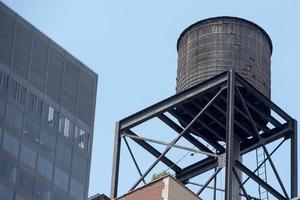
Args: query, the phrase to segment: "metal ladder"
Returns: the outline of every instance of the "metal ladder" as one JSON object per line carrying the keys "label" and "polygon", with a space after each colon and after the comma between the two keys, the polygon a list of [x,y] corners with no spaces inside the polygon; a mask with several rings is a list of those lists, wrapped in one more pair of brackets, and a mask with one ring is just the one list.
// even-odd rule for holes
{"label": "metal ladder", "polygon": [[[264,151],[262,147],[260,147],[256,149],[256,155],[257,167],[265,160],[266,156]],[[267,182],[267,178],[266,163],[262,164],[259,168],[258,167],[257,174],[260,178],[266,182]],[[258,187],[259,193],[259,199],[264,200],[269,200],[268,191],[259,185]]]}

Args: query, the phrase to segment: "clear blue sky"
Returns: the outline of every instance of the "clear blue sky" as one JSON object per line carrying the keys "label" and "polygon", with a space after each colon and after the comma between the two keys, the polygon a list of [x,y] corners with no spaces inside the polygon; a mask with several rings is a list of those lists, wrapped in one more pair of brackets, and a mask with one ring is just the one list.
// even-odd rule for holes
{"label": "clear blue sky", "polygon": [[[163,1],[155,0],[148,1],[132,0],[125,1],[107,0],[3,0],[6,4],[92,69],[99,75],[96,116],[94,138],[90,185],[90,194],[101,193],[109,194],[114,130],[114,125],[116,121],[175,93],[176,64],[177,60],[176,47],[176,41],[182,30],[191,24],[201,19],[216,16],[225,15],[241,17],[254,22],[263,27],[269,34],[273,42],[272,71],[272,100],[280,106],[295,118],[300,120],[300,77],[300,66],[299,62],[300,52],[300,28],[299,24],[300,14],[300,0],[288,1],[272,0],[267,1],[255,0],[248,1],[232,0],[223,1],[211,0],[204,1],[194,0],[181,1],[177,0],[167,0]],[[278,164],[284,170],[284,164]],[[282,156],[279,161],[285,160]]]}

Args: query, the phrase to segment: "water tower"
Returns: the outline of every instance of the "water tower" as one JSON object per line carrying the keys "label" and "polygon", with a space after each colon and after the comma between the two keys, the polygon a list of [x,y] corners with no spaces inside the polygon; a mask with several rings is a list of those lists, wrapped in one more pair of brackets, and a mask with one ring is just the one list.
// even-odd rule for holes
{"label": "water tower", "polygon": [[[172,169],[176,178],[184,184],[194,184],[189,180],[211,170],[215,170],[204,182],[196,193],[200,195],[216,177],[221,170],[225,169],[225,200],[250,199],[268,199],[269,195],[278,199],[290,199],[297,196],[298,183],[297,178],[297,122],[274,103],[270,99],[271,90],[270,65],[270,59],[272,52],[272,44],[271,40],[265,31],[257,25],[244,19],[233,17],[217,17],[203,20],[192,25],[183,31],[177,42],[178,60],[176,94],[128,117],[117,122],[116,127],[114,151],[111,196],[113,198],[117,197],[121,143],[123,138],[140,176],[129,190],[135,189],[153,169],[160,162]],[[179,134],[170,142],[166,142],[138,136],[132,129],[156,117]],[[277,170],[271,156],[285,141],[290,141],[290,191],[288,191]],[[176,160],[169,158],[166,154],[173,148],[179,148],[206,155],[204,159],[196,160],[191,164],[183,168],[177,165]],[[155,157],[155,162],[146,170],[142,172],[126,139],[128,137]],[[242,156],[256,150],[256,169],[251,170],[243,164]],[[266,165],[267,161],[274,173],[274,179],[278,180],[279,189],[271,186],[266,180]],[[244,185],[251,178],[259,187],[259,196],[255,197],[248,193]],[[182,137],[196,148],[190,149],[176,144]],[[153,143],[166,145],[164,151],[159,151],[150,144]],[[272,151],[265,146],[279,140],[281,141]]]}

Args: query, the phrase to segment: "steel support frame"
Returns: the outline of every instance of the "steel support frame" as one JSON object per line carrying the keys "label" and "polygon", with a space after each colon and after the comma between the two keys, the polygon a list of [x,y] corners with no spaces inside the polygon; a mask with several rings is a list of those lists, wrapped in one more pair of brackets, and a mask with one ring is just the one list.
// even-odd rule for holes
{"label": "steel support frame", "polygon": [[226,132],[226,158],[225,179],[225,189],[226,187],[225,196],[225,200],[232,200],[233,196],[233,190],[236,189],[232,187],[233,185],[233,168],[234,162],[233,158],[234,150],[233,152],[234,142],[234,118],[235,96],[235,75],[234,73],[231,69],[228,73],[227,90],[227,101]]}
{"label": "steel support frame", "polygon": [[[282,181],[274,164],[269,152],[266,147],[265,144],[262,143],[262,145],[261,145],[266,156],[271,166],[279,184],[280,185],[282,190],[284,193],[286,198],[288,198],[288,194],[287,194],[286,190]],[[255,135],[258,140],[258,143],[260,143],[262,142],[262,139],[260,134],[259,133],[254,121],[250,112],[243,98],[243,97],[238,88],[237,89],[238,95],[240,98],[244,108],[246,112],[254,130]]]}
{"label": "steel support frame", "polygon": [[118,188],[119,174],[120,160],[121,142],[120,124],[119,121],[117,121],[115,127],[115,134],[114,141],[113,158],[112,172],[111,183],[111,197],[115,198],[116,196],[117,198]]}
{"label": "steel support frame", "polygon": [[[226,156],[225,179],[226,188],[225,191],[225,200],[232,199],[232,178],[237,175],[236,169],[238,169],[263,186],[272,194],[280,199],[287,199],[265,182],[255,175],[255,171],[253,172],[243,165],[237,160],[231,159],[233,154],[234,126],[236,122],[234,118],[235,106],[235,89],[238,85],[244,87],[258,98],[262,102],[286,121],[286,124],[279,125],[277,120],[271,117],[270,122],[276,127],[261,134],[262,140],[260,143],[255,142],[255,138],[247,140],[246,143],[241,142],[241,150],[240,155],[246,154],[260,146],[263,146],[281,138],[290,139],[291,149],[291,198],[298,196],[298,181],[297,177],[298,171],[297,150],[297,121],[292,118],[275,104],[272,102],[234,71],[230,70],[212,78],[190,89],[166,99],[120,121],[116,123],[116,127],[114,144],[111,191],[111,198],[117,198],[119,173],[121,142],[121,137],[127,134],[134,134],[130,129],[155,117],[159,119],[179,134],[176,139],[183,137],[201,151],[205,151],[211,153],[206,147],[188,132],[188,129],[183,128],[165,115],[168,111],[172,115],[172,109],[177,105],[187,101],[207,90],[219,88],[227,88],[227,92],[226,133]],[[182,169],[174,167],[174,163],[165,156],[169,149],[175,145],[176,141],[171,143],[162,154],[145,141],[139,142],[131,138],[135,142],[144,148],[157,158],[155,162],[144,174],[139,173],[141,177],[131,189],[135,188],[145,177],[156,164],[161,161],[169,166],[171,165],[176,174],[176,178],[184,183],[188,183],[189,179],[206,172],[219,166],[218,157],[208,157]],[[237,177],[244,195],[250,197],[243,186],[244,182]],[[248,102],[244,102],[253,109],[257,114],[262,114]],[[263,113],[262,118],[268,118]],[[207,187],[204,187],[200,190],[202,191]],[[197,120],[197,116],[193,120]]]}
{"label": "steel support frame", "polygon": [[[125,137],[124,135],[123,138],[123,139],[128,150],[132,159],[137,170],[140,176],[141,177],[142,177],[142,173],[138,164],[134,155],[133,154],[133,153],[129,145],[129,143],[128,143],[126,138]],[[146,183],[145,179],[142,180],[145,186]]]}
{"label": "steel support frame", "polygon": [[264,188],[275,197],[280,200],[287,200],[290,198],[287,198],[281,194],[275,189],[259,177],[255,174],[249,169],[244,165],[238,161],[235,161],[235,167],[247,175],[258,184],[262,186]]}
{"label": "steel support frame", "polygon": [[298,196],[298,155],[297,136],[297,121],[295,120],[293,120],[293,131],[291,135],[291,198],[294,198]]}
{"label": "steel support frame", "polygon": [[142,177],[140,177],[137,181],[130,189],[130,191],[136,188],[138,185],[150,172],[161,160],[161,158],[165,156],[169,151],[176,143],[182,137],[189,132],[190,127],[192,127],[192,126],[204,112],[213,102],[214,102],[215,98],[216,100],[223,90],[223,88],[219,90],[219,91],[207,104],[194,118],[182,131],[175,139],[170,142],[170,146],[167,146],[163,153],[158,157],[155,161],[145,172]]}

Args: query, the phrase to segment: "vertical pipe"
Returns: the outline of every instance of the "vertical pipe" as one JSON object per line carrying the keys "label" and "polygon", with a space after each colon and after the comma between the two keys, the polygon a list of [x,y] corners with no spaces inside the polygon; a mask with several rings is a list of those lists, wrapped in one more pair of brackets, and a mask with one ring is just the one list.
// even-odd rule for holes
{"label": "vertical pipe", "polygon": [[233,156],[232,158],[234,151],[233,152],[234,142],[234,111],[235,83],[235,75],[232,69],[231,68],[228,72],[227,89],[227,104],[226,131],[226,160],[225,181],[225,200],[232,200],[233,194],[232,180],[233,174],[232,170],[233,168]]}
{"label": "vertical pipe", "polygon": [[110,195],[112,199],[117,197],[118,188],[119,170],[120,152],[121,146],[121,142],[120,127],[119,122],[116,122],[115,131],[114,145],[113,156],[112,174],[111,181],[111,195]]}
{"label": "vertical pipe", "polygon": [[293,132],[291,135],[291,198],[297,197],[298,195],[298,166],[297,149],[297,122],[295,119],[293,122]]}

